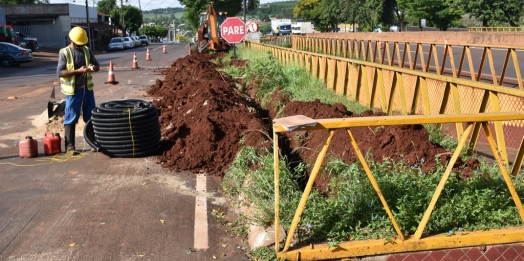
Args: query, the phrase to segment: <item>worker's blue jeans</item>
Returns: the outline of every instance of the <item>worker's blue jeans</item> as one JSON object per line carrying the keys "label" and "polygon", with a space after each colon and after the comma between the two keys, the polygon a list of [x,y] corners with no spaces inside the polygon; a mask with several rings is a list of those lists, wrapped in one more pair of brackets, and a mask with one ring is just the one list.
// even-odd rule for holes
{"label": "worker's blue jeans", "polygon": [[95,101],[94,94],[93,90],[89,90],[81,88],[75,88],[74,95],[66,95],[65,115],[64,120],[64,125],[72,125],[77,123],[79,119],[81,110],[82,112],[84,122],[91,120],[92,111],[95,107]]}

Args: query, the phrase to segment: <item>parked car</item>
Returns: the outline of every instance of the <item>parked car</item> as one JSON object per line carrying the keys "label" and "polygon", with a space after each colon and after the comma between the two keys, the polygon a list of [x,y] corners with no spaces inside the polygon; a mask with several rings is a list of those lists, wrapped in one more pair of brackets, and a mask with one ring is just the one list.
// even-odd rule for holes
{"label": "parked car", "polygon": [[123,37],[125,46],[125,48],[133,48],[134,46],[134,40],[133,40],[129,37]]}
{"label": "parked car", "polygon": [[37,38],[26,36],[24,34],[17,32],[16,31],[14,40],[16,45],[18,45],[23,48],[29,49],[34,52],[38,52],[39,50]]}
{"label": "parked car", "polygon": [[31,50],[23,48],[19,46],[10,43],[0,42],[0,64],[6,67],[19,65],[22,63],[32,62],[34,58]]}
{"label": "parked car", "polygon": [[149,40],[147,36],[146,35],[143,35],[139,36],[139,37],[141,41],[141,45],[142,44],[148,45],[149,44]]}
{"label": "parked car", "polygon": [[108,48],[109,51],[114,50],[121,50],[125,49],[124,39],[121,37],[115,37],[111,39],[109,43]]}
{"label": "parked car", "polygon": [[142,41],[139,40],[141,39],[137,37],[139,36],[131,36],[131,39],[132,37],[134,41],[135,39],[135,47],[140,47],[142,45]]}

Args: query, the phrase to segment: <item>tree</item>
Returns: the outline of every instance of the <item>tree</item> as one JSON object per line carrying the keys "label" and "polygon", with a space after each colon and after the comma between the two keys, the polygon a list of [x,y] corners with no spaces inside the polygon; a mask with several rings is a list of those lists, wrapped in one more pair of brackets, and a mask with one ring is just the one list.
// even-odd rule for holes
{"label": "tree", "polygon": [[269,15],[268,14],[264,14],[262,13],[260,14],[259,14],[258,18],[262,21],[269,21],[270,19]]}
{"label": "tree", "polygon": [[455,21],[459,20],[461,16],[461,10],[454,8],[452,8],[446,0],[406,0],[408,7],[408,14],[410,18],[415,19],[412,21],[418,24],[419,19],[425,18],[428,25],[437,27],[441,30],[445,30]]}
{"label": "tree", "polygon": [[169,30],[165,27],[159,26],[144,26],[139,29],[139,33],[142,35],[147,35],[148,37],[153,39],[159,37],[163,37],[167,35],[168,31]]}
{"label": "tree", "polygon": [[394,12],[396,17],[399,24],[400,30],[403,30],[407,7],[407,1],[405,0],[393,0],[395,1],[394,8]]}
{"label": "tree", "polygon": [[522,0],[495,0],[497,1],[489,0],[448,0],[453,9],[461,9],[482,21],[482,26],[486,27],[490,26],[494,26],[502,24],[508,24],[511,26],[518,26],[520,17],[524,15],[524,5]]}
{"label": "tree", "polygon": [[384,0],[382,3],[382,9],[379,15],[379,22],[383,24],[388,26],[394,24],[395,16],[394,17],[395,11],[396,1],[394,0]]}
{"label": "tree", "polygon": [[[125,23],[124,29],[130,32],[135,32],[139,29],[142,24],[143,18],[142,13],[137,7],[129,5],[125,5],[124,8],[124,25]],[[116,7],[111,10],[110,14],[109,14],[112,20],[113,24],[122,27],[121,18],[122,12],[120,8]]]}
{"label": "tree", "polygon": [[295,7],[293,11],[294,17],[296,18],[300,17],[307,21],[311,21],[315,26],[315,28],[320,28],[322,19],[321,15],[322,13],[321,11],[322,7],[322,1],[320,0],[300,0],[295,6]]}
{"label": "tree", "polygon": [[343,21],[348,22],[353,24],[352,32],[353,31],[357,31],[355,27],[357,23],[360,23],[359,18],[360,18],[359,14],[361,11],[363,5],[362,0],[350,0],[348,1],[341,1],[340,3],[341,17]]}
{"label": "tree", "polygon": [[[99,12],[110,15],[112,10],[116,8],[118,8],[116,1],[117,0],[99,0],[97,4],[97,8],[98,12]],[[114,18],[110,16],[112,20]]]}
{"label": "tree", "polygon": [[124,6],[124,20],[126,28],[129,32],[137,32],[140,27],[142,24],[143,18],[142,13],[139,8],[134,6],[129,5],[125,5],[127,6]]}
{"label": "tree", "polygon": [[339,0],[322,0],[322,7],[321,20],[318,27],[316,26],[319,30],[324,32],[328,31],[337,32],[338,30],[338,24],[340,19],[340,15]]}

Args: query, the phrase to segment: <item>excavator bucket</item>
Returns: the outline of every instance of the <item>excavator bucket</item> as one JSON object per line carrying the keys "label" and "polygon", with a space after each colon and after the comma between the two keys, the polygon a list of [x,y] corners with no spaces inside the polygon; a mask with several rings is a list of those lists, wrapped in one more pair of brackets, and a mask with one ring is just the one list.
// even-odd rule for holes
{"label": "excavator bucket", "polygon": [[197,48],[198,52],[201,53],[207,50],[209,46],[209,42],[207,41],[200,41],[199,43],[198,41]]}

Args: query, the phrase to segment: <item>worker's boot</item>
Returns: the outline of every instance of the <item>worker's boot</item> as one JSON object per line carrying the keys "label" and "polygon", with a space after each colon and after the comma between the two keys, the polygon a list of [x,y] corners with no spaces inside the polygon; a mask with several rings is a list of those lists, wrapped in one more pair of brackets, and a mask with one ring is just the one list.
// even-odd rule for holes
{"label": "worker's boot", "polygon": [[65,125],[65,136],[64,134],[65,140],[65,149],[67,154],[76,155],[77,153],[75,147],[75,125]]}

